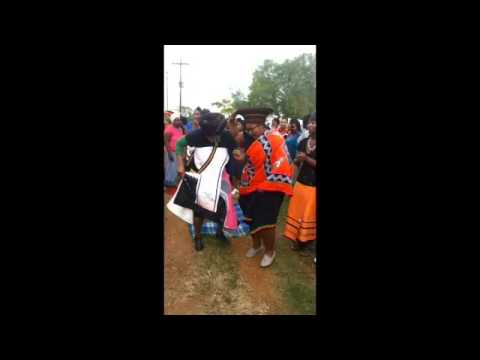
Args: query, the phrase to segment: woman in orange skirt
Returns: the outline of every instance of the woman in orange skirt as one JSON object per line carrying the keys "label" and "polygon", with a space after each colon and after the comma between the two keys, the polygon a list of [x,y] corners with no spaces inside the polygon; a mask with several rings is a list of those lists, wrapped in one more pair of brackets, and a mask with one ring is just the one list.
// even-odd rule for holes
{"label": "woman in orange skirt", "polygon": [[309,137],[303,140],[299,143],[297,155],[295,159],[295,164],[300,167],[298,177],[294,187],[293,194],[289,206],[284,233],[284,237],[293,242],[292,249],[297,250],[303,247],[310,242],[316,239],[316,155],[316,114],[312,113],[308,122]]}

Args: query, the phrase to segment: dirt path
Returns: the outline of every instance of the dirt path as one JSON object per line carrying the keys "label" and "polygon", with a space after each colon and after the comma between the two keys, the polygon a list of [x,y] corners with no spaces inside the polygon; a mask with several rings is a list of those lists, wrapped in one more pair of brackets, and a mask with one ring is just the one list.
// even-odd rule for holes
{"label": "dirt path", "polygon": [[259,314],[280,314],[285,306],[280,298],[276,285],[277,281],[275,274],[269,269],[263,269],[258,266],[261,259],[261,255],[254,258],[246,258],[245,255],[251,244],[251,240],[245,237],[232,241],[233,250],[238,257],[240,278],[244,281],[246,289],[253,300],[258,306]]}
{"label": "dirt path", "polygon": [[[193,243],[186,224],[165,208],[165,311],[166,315],[211,314],[240,314],[258,315],[265,314],[274,315],[291,313],[291,307],[282,295],[281,282],[275,270],[259,268],[260,256],[250,259],[246,258],[245,254],[251,244],[249,237],[237,238],[230,240],[230,245],[225,245],[218,240],[210,237],[205,237],[205,249],[201,252],[196,252],[193,248]],[[171,195],[165,194],[165,205],[170,199]]]}
{"label": "dirt path", "polygon": [[[164,282],[165,290],[164,294],[165,314],[196,314],[197,312],[193,279],[196,271],[195,261],[193,259],[194,251],[189,236],[188,229],[185,223],[165,208],[164,226],[165,232],[164,255],[165,273]],[[165,205],[170,200],[170,196],[165,194]]]}

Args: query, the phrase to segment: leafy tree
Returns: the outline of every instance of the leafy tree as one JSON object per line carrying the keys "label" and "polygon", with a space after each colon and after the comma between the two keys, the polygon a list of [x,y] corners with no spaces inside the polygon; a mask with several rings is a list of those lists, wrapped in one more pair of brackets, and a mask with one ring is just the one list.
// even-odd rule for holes
{"label": "leafy tree", "polygon": [[232,105],[235,110],[240,108],[244,108],[249,107],[251,106],[249,102],[248,103],[248,98],[239,90],[232,94]]}
{"label": "leafy tree", "polygon": [[232,100],[228,99],[224,99],[221,101],[212,103],[212,106],[215,106],[220,109],[220,111],[223,115],[228,116],[235,110],[233,104],[232,105]]}
{"label": "leafy tree", "polygon": [[182,115],[187,117],[188,118],[192,118],[193,116],[193,112],[192,108],[191,108],[187,106],[183,106],[182,104]]}
{"label": "leafy tree", "polygon": [[293,117],[299,117],[315,110],[316,106],[316,82],[315,73],[316,61],[315,56],[308,54],[303,54],[292,60],[287,60],[280,64],[276,63],[271,60],[267,60],[254,72],[247,103],[251,106],[264,106],[273,108],[275,112],[282,113],[286,116]]}
{"label": "leafy tree", "polygon": [[270,60],[265,60],[263,64],[256,69],[253,75],[253,79],[249,89],[248,97],[238,90],[232,94],[230,99],[224,99],[218,102],[212,103],[212,105],[218,107],[223,114],[228,116],[234,111],[240,108],[249,107],[271,107],[275,113],[294,118],[300,118],[316,109],[316,76],[315,72],[316,64],[316,57],[310,54],[303,54],[291,60],[287,60],[280,64]]}

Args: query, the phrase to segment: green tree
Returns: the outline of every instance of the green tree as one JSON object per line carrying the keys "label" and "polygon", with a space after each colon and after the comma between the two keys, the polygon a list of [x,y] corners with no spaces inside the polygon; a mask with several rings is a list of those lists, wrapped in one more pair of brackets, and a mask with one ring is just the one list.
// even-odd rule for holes
{"label": "green tree", "polygon": [[282,113],[286,116],[293,117],[300,117],[315,110],[316,106],[316,82],[315,73],[316,61],[315,56],[308,54],[303,54],[291,60],[287,60],[280,64],[276,63],[271,60],[267,60],[254,72],[247,103],[251,106],[264,106],[273,108],[276,113]]}
{"label": "green tree", "polygon": [[248,98],[239,90],[232,94],[232,105],[235,110],[237,109],[249,107],[251,106],[249,102],[248,103]]}
{"label": "green tree", "polygon": [[188,118],[192,118],[193,116],[193,112],[192,108],[191,108],[187,106],[183,106],[182,104],[182,115],[187,117]]}
{"label": "green tree", "polygon": [[248,97],[248,101],[253,107],[260,106],[270,107],[274,109],[278,108],[279,102],[281,95],[281,90],[278,86],[278,65],[271,60],[265,60],[264,64],[261,66],[254,72],[252,84],[250,86],[250,92]]}
{"label": "green tree", "polygon": [[235,110],[231,99],[224,99],[219,102],[215,102],[210,105],[215,106],[216,106],[223,115],[228,116]]}
{"label": "green tree", "polygon": [[246,96],[239,90],[235,91],[237,92],[231,94],[231,99],[224,99],[220,101],[212,103],[211,105],[217,107],[222,114],[228,117],[236,110],[242,108],[249,107],[250,105]]}

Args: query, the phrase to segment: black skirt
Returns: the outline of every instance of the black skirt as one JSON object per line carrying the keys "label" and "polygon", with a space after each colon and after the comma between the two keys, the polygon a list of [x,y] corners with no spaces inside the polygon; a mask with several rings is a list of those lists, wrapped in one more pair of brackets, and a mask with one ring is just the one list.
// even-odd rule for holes
{"label": "black skirt", "polygon": [[239,203],[245,217],[245,222],[250,225],[250,233],[253,234],[262,229],[275,227],[277,222],[279,211],[283,203],[284,193],[280,192],[261,191],[257,191],[250,194],[246,195],[240,197]]}

